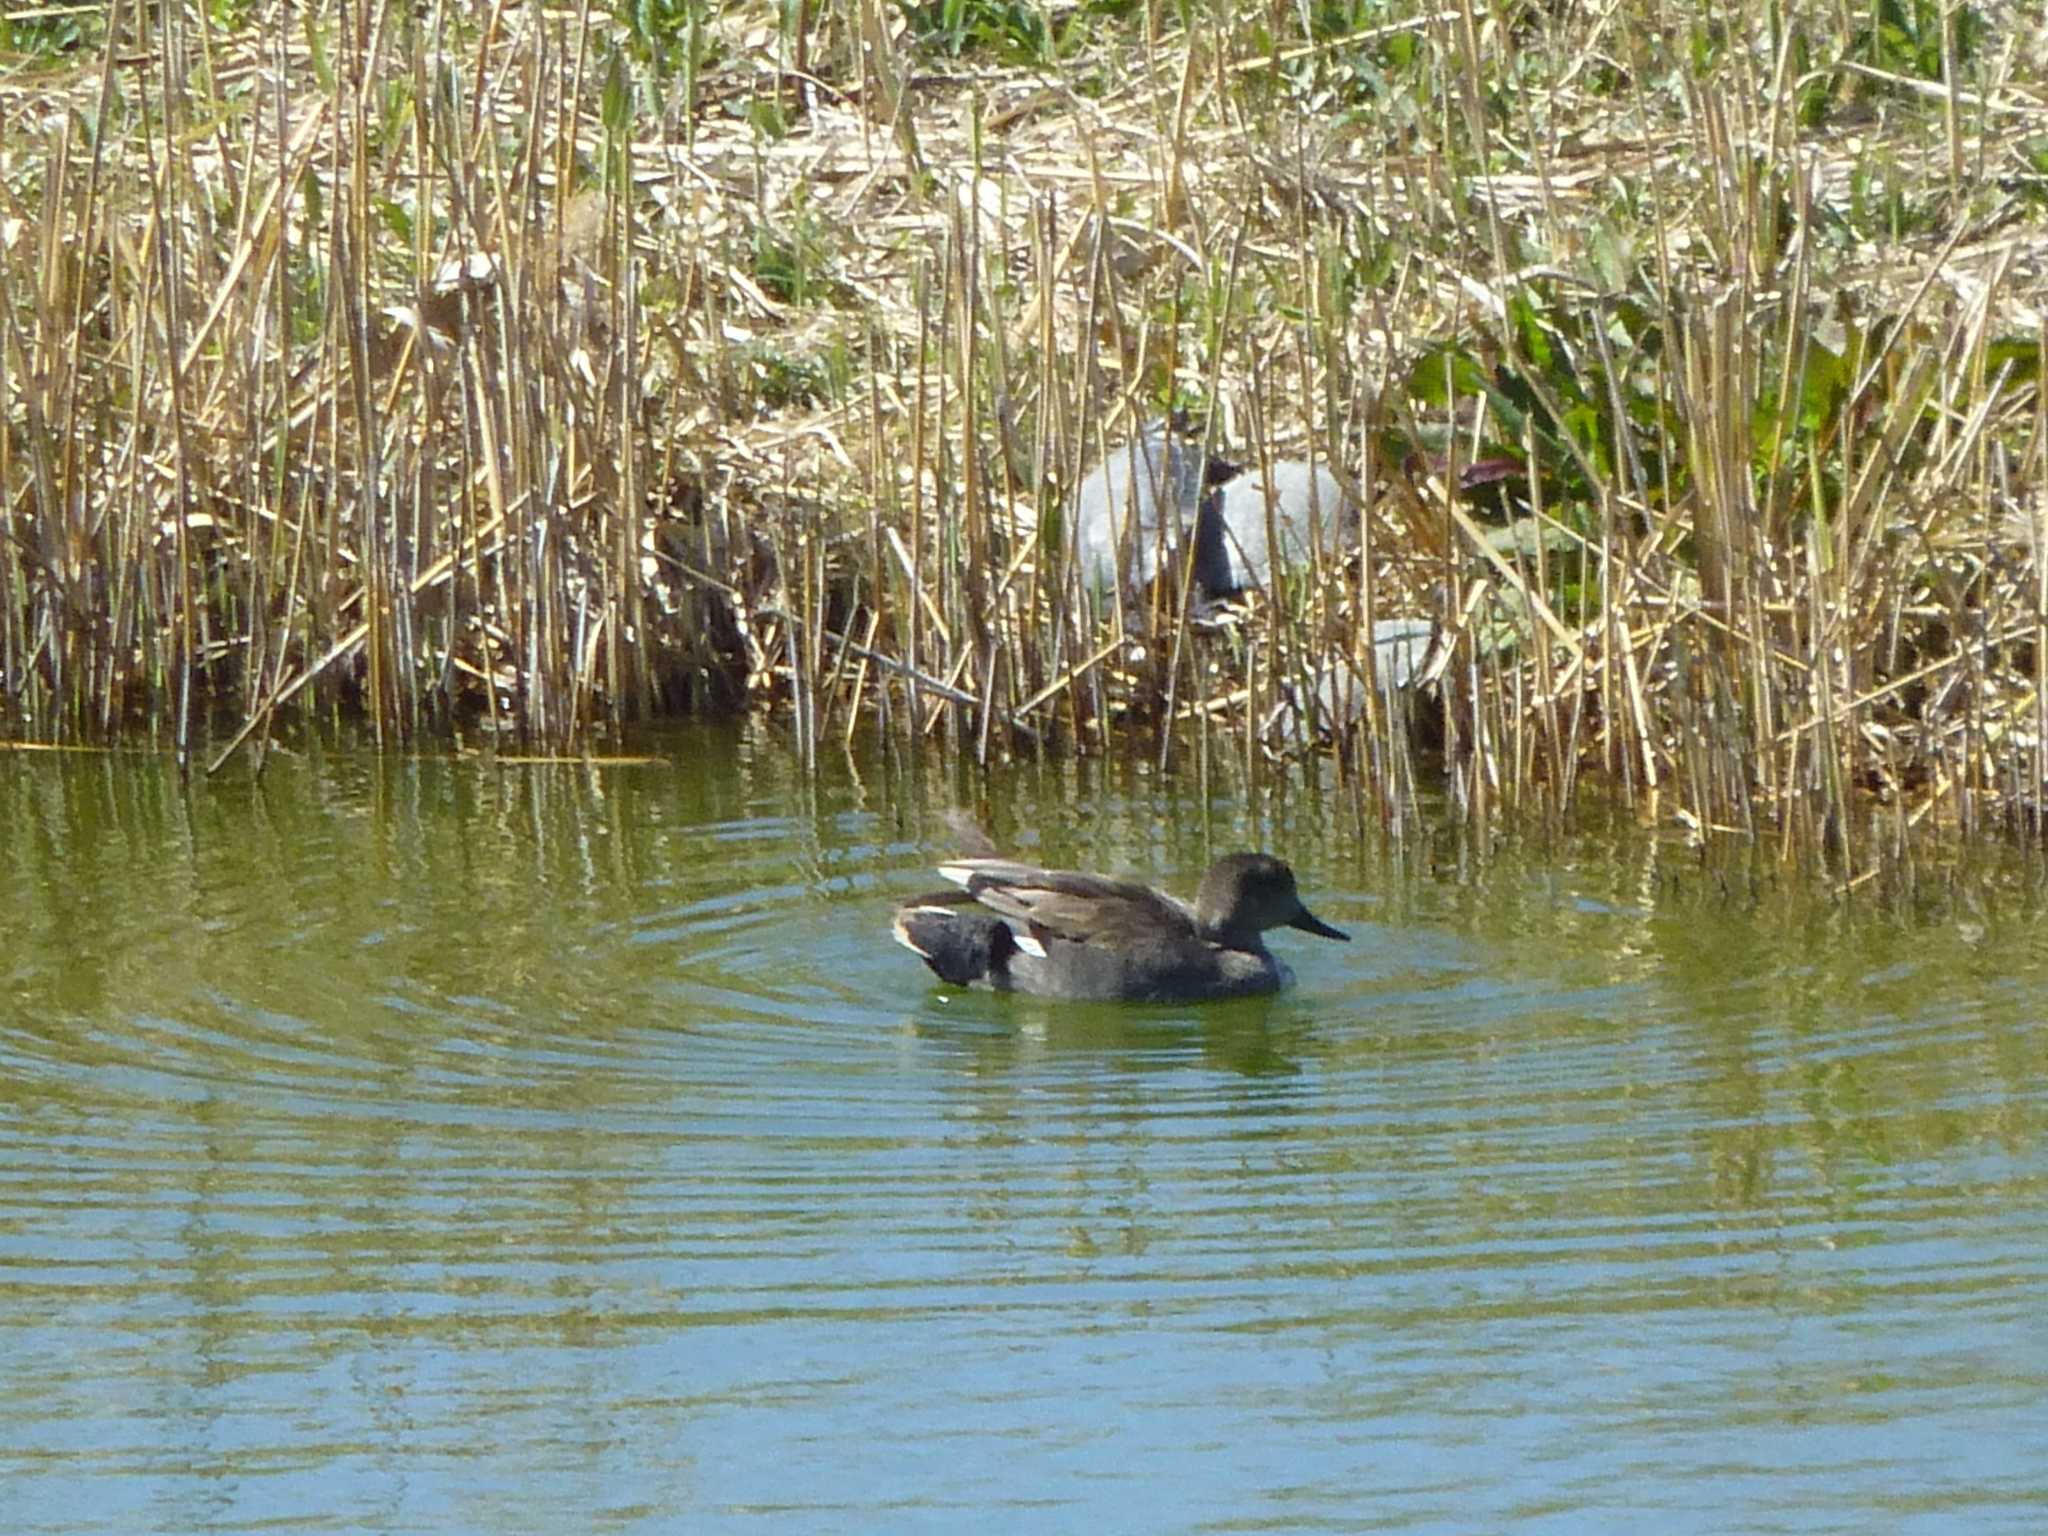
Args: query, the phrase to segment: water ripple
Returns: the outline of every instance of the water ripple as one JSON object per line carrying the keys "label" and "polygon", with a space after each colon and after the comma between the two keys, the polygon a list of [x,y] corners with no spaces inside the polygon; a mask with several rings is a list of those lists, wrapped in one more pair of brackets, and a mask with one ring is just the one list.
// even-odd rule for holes
{"label": "water ripple", "polygon": [[1736,912],[1607,848],[1558,872],[1504,862],[1483,878],[1361,862],[1314,819],[1255,828],[1242,804],[1183,802],[1157,783],[1017,775],[1006,787],[1043,856],[1185,872],[1216,846],[1283,840],[1351,946],[1284,943],[1303,983],[1289,995],[1204,1010],[1071,1008],[943,992],[885,936],[889,902],[924,886],[941,838],[852,781],[810,788],[759,758],[744,776],[678,751],[687,775],[279,764],[262,785],[187,800],[146,779],[1,766],[0,843],[32,851],[0,875],[8,1010],[0,1019],[0,1336],[9,1368],[0,1467],[29,1532],[250,1528],[478,1530],[1121,1528],[1141,1509],[1147,1529],[1597,1529],[1703,1530],[2034,1529],[2048,1514],[2048,1361],[2037,1340],[2048,1275],[2041,949],[2010,933],[1845,925],[1830,914]]}

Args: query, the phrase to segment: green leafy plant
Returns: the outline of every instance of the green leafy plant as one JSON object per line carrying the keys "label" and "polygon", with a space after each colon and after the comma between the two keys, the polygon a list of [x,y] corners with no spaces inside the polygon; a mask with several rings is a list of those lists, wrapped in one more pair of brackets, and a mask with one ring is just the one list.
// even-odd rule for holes
{"label": "green leafy plant", "polygon": [[665,79],[688,66],[702,48],[704,0],[631,0],[619,12],[625,24],[627,50],[632,57],[652,68],[657,77]]}
{"label": "green leafy plant", "polygon": [[[1877,0],[1864,26],[1855,33],[1851,49],[1853,56],[1880,71],[1938,81],[1943,77],[1943,6],[1939,0]],[[1987,25],[1981,13],[1971,6],[1960,6],[1953,11],[1954,65],[1959,69],[1970,63],[1987,33]]]}
{"label": "green leafy plant", "polygon": [[28,60],[52,60],[100,43],[105,35],[105,13],[83,7],[52,8],[47,12],[21,17],[0,13],[0,55],[19,55]]}
{"label": "green leafy plant", "polygon": [[781,302],[803,307],[837,302],[847,291],[837,276],[832,232],[799,195],[793,198],[789,216],[781,222],[762,222],[753,234],[753,275],[764,291]]}
{"label": "green leafy plant", "polygon": [[798,353],[766,342],[750,344],[734,358],[761,407],[772,412],[822,405],[843,397],[852,380],[851,357],[843,342],[836,341],[818,352]]}
{"label": "green leafy plant", "polygon": [[1058,51],[1046,8],[1025,0],[926,0],[901,6],[913,39],[920,48],[955,58],[976,54],[992,55],[1002,62],[1046,66],[1056,62]]}

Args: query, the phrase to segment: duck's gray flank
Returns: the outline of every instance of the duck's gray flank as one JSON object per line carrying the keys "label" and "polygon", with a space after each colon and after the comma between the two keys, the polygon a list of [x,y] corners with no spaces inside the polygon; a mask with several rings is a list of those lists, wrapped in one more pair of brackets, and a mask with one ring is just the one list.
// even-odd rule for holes
{"label": "duck's gray flank", "polygon": [[1059,999],[1188,1002],[1272,992],[1292,979],[1290,971],[1264,946],[1263,932],[1283,925],[1342,941],[1349,936],[1314,916],[1300,898],[1293,872],[1284,861],[1264,853],[1238,853],[1218,860],[1205,875],[1192,905],[1158,889],[1090,873],[1047,869],[1003,858],[966,858],[940,865],[940,873],[958,886],[902,904],[894,916],[893,935],[950,986],[979,985]]}

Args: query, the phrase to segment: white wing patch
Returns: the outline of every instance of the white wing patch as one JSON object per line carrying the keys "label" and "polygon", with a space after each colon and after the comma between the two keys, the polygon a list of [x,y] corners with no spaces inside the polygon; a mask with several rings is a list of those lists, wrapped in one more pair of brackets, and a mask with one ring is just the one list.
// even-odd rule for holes
{"label": "white wing patch", "polygon": [[[1018,882],[1026,882],[1042,876],[1044,872],[1006,860],[996,859],[971,859],[934,866],[939,876],[966,890],[977,876],[1003,878]],[[1014,937],[1017,949],[1022,953],[1040,959],[1045,959],[1045,950],[1041,943],[1007,914],[1002,914]],[[947,911],[942,908],[919,910]]]}
{"label": "white wing patch", "polygon": [[[906,921],[911,911],[900,911],[892,925],[892,936],[897,943],[926,959],[930,958],[929,953],[914,941],[909,934]],[[920,908],[911,910],[926,911],[931,909]]]}

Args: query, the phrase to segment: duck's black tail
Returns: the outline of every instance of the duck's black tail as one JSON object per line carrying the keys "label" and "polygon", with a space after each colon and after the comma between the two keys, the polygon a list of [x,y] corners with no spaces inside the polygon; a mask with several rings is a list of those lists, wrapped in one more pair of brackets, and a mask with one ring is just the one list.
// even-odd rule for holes
{"label": "duck's black tail", "polygon": [[948,889],[914,899],[897,908],[893,925],[894,939],[919,955],[938,978],[950,985],[966,987],[979,982],[1002,988],[1006,983],[1008,964],[1020,946],[1010,928],[999,918],[980,907],[965,891]]}

